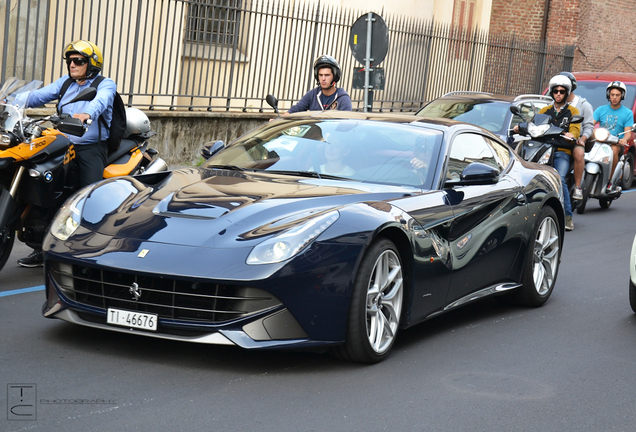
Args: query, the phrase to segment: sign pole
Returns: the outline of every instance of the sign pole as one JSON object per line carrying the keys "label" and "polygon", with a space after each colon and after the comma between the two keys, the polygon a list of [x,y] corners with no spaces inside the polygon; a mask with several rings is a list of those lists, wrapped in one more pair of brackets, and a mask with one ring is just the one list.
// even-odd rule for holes
{"label": "sign pole", "polygon": [[370,84],[370,75],[371,69],[370,65],[373,60],[371,57],[372,26],[375,20],[373,17],[373,13],[369,12],[366,19],[367,23],[367,32],[365,62],[365,77],[364,90],[365,88],[364,97],[364,112],[370,112],[372,108],[372,92]]}

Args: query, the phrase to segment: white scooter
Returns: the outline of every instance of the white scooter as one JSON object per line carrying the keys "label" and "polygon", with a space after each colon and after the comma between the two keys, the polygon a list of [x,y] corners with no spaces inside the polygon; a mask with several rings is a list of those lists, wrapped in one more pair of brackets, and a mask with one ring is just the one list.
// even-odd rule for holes
{"label": "white scooter", "polygon": [[[610,173],[613,162],[613,151],[611,145],[618,143],[619,137],[610,134],[608,130],[604,128],[597,128],[594,133],[594,144],[591,150],[585,154],[585,168],[582,179],[582,186],[583,199],[576,209],[579,214],[583,214],[585,210],[587,202],[589,198],[595,198],[599,200],[600,207],[604,209],[609,208],[613,200],[618,199],[622,192],[622,187],[617,185],[621,183],[623,172],[623,167],[625,163],[625,154],[621,156],[610,180]],[[633,124],[631,131],[636,130],[636,124]],[[618,134],[622,136],[625,132]]]}

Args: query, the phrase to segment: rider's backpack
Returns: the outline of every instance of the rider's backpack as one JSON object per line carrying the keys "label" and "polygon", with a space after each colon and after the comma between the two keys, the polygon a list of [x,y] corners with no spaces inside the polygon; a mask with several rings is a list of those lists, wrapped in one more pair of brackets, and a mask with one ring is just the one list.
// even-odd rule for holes
{"label": "rider's backpack", "polygon": [[[121,98],[120,94],[116,92],[113,103],[111,126],[109,128],[103,116],[99,116],[99,120],[109,131],[109,136],[107,142],[109,155],[117,150],[126,131],[126,113],[125,106]],[[68,78],[62,85],[58,99],[58,102],[66,92],[68,88],[74,81],[72,78]],[[100,75],[91,83],[91,87],[97,89],[100,83],[106,78]],[[101,140],[101,127],[100,130],[100,142]]]}

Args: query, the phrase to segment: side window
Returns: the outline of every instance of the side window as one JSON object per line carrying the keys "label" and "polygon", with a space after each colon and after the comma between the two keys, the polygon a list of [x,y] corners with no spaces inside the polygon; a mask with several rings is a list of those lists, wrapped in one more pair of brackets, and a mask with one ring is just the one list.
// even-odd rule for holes
{"label": "side window", "polygon": [[501,144],[498,142],[485,137],[485,139],[490,145],[493,149],[496,159],[499,165],[500,171],[504,171],[510,162],[511,157],[510,152],[510,148]]}
{"label": "side window", "polygon": [[481,135],[472,133],[465,133],[456,136],[451,146],[446,176],[446,178],[455,180],[459,179],[463,170],[472,162],[480,162],[488,165],[498,170],[502,169],[500,164],[496,159],[493,151],[487,142],[487,138]]}

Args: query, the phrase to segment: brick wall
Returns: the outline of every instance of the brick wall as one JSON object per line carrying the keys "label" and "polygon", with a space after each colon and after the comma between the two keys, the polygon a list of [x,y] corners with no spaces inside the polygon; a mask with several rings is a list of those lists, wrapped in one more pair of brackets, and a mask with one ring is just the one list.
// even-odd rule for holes
{"label": "brick wall", "polygon": [[636,2],[632,0],[579,0],[580,6],[580,19],[577,26],[578,37],[573,69],[577,71],[587,71],[636,72],[636,34],[633,29],[636,22]]}
{"label": "brick wall", "polygon": [[545,0],[492,0],[490,31],[494,33],[514,33],[516,37],[534,42],[539,40],[543,23],[543,13]]}
{"label": "brick wall", "polygon": [[[550,44],[576,45],[573,71],[599,71],[636,72],[636,33],[633,28],[636,21],[636,0],[550,0],[550,9],[548,17],[547,39]],[[546,0],[492,0],[492,8],[490,31],[496,33],[515,33],[515,36],[532,42],[540,40]]]}

